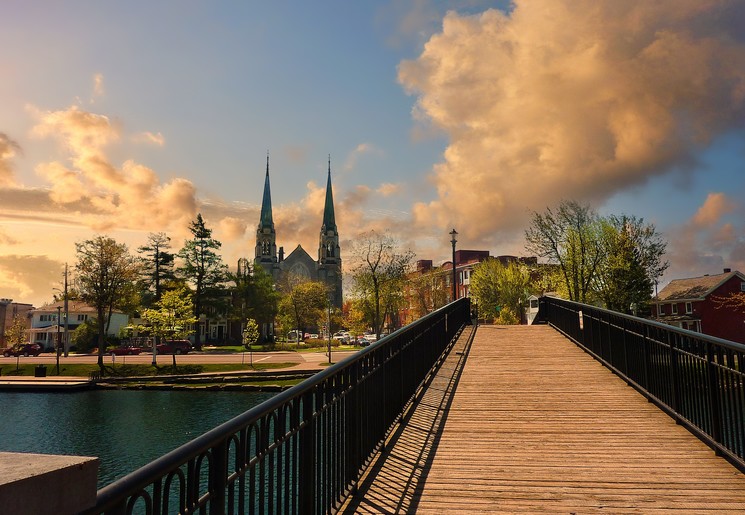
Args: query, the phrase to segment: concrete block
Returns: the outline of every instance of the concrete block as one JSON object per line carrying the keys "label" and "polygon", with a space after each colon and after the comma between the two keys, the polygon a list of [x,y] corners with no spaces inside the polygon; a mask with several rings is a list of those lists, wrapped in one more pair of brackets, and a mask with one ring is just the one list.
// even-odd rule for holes
{"label": "concrete block", "polygon": [[98,458],[89,457],[0,452],[0,511],[10,514],[57,515],[74,514],[91,507],[95,504],[97,486]]}

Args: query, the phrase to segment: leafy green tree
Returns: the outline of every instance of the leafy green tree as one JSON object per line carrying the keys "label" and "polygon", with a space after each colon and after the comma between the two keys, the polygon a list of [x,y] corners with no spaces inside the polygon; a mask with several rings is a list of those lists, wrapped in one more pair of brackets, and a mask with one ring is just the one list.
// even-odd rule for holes
{"label": "leafy green tree", "polygon": [[279,303],[279,315],[283,320],[283,326],[299,330],[303,332],[310,328],[318,327],[319,323],[324,317],[328,304],[328,288],[324,283],[304,280],[296,277],[288,282],[286,287],[290,289],[282,297]]}
{"label": "leafy green tree", "polygon": [[98,365],[103,373],[104,369],[103,355],[106,349],[106,336],[112,311],[130,301],[133,286],[140,273],[139,263],[129,252],[126,244],[119,244],[111,237],[99,236],[93,239],[76,243],[77,257],[76,271],[78,288],[82,299],[96,309],[96,320],[98,332]]}
{"label": "leafy green tree", "polygon": [[353,294],[361,301],[360,306],[370,326],[379,338],[387,318],[398,310],[405,302],[405,294],[406,276],[415,253],[408,251],[399,250],[399,243],[388,234],[380,234],[373,230],[361,235],[352,244],[351,255],[353,264],[351,268],[353,283]]}
{"label": "leafy green tree", "polygon": [[654,283],[668,265],[662,259],[666,245],[652,224],[645,224],[642,219],[624,216],[610,216],[601,220],[602,226],[603,243],[606,257],[599,268],[593,283],[593,288],[597,296],[608,309],[623,312],[633,312],[636,308],[646,305],[651,298]]}
{"label": "leafy green tree", "polygon": [[602,239],[602,231],[598,214],[587,205],[582,205],[574,201],[562,201],[556,210],[549,208],[542,214],[533,211],[529,227],[525,233],[527,243],[526,250],[559,265],[570,301],[587,302],[592,291],[591,287],[598,269],[605,257],[605,250]]}
{"label": "leafy green tree", "polygon": [[249,318],[246,322],[245,326],[242,332],[242,342],[246,349],[250,349],[252,345],[258,341],[260,335],[258,323],[253,319]]}
{"label": "leafy green tree", "polygon": [[184,262],[177,270],[180,276],[193,287],[193,297],[194,315],[197,319],[195,337],[195,345],[196,349],[201,349],[201,323],[200,316],[208,313],[210,307],[219,313],[227,311],[225,282],[227,278],[228,269],[217,252],[221,247],[221,243],[212,238],[212,230],[207,228],[200,213],[196,219],[191,223],[189,229],[192,234],[192,239],[185,242],[184,246],[177,255]]}
{"label": "leafy green tree", "polygon": [[163,232],[149,234],[147,244],[137,248],[142,258],[142,302],[144,306],[149,307],[160,300],[163,292],[164,284],[174,279],[174,262],[175,254],[169,251],[171,247],[170,243],[171,239]]}
{"label": "leafy green tree", "polygon": [[87,353],[96,347],[98,336],[96,319],[87,319],[74,330],[70,335],[70,344],[75,347],[76,351],[79,353]]}
{"label": "leafy green tree", "polygon": [[[147,309],[143,312],[141,317],[145,321],[146,325],[137,329],[149,332],[158,339],[164,338],[179,339],[184,339],[194,332],[193,327],[197,320],[193,313],[193,307],[191,294],[185,287],[177,290],[164,291],[160,300],[155,304],[155,308]],[[153,365],[156,361],[156,351],[153,353]],[[175,354],[173,358],[175,366]]]}
{"label": "leafy green tree", "polygon": [[[4,334],[6,343],[8,348],[12,348],[19,347],[28,342],[27,326],[23,316],[19,314],[13,316],[10,326],[6,330]],[[16,370],[19,370],[19,364],[20,352],[16,357]]]}
{"label": "leafy green tree", "polygon": [[251,267],[247,259],[243,258],[239,260],[236,274],[228,273],[228,279],[233,282],[232,293],[232,307],[230,313],[230,319],[243,323],[246,319],[251,318],[262,324],[271,324],[277,316],[280,293],[275,290],[273,277],[260,266]]}
{"label": "leafy green tree", "polygon": [[501,323],[519,323],[530,294],[531,281],[529,271],[525,265],[513,262],[503,265],[498,259],[488,259],[475,266],[471,278],[471,295],[475,300],[482,315],[489,313],[499,317]]}

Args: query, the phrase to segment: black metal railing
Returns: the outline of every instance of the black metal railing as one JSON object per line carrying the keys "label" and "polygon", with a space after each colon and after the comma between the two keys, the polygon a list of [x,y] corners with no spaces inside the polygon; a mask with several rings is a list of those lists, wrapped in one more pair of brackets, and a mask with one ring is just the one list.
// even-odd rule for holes
{"label": "black metal railing", "polygon": [[399,330],[368,347],[171,452],[98,491],[96,506],[86,513],[133,514],[202,513],[221,514],[328,513],[339,507],[354,490],[361,475],[428,375],[447,354],[465,325],[470,323],[469,300],[461,299]]}
{"label": "black metal railing", "polygon": [[579,345],[705,442],[740,470],[745,472],[745,345],[678,328],[654,321],[639,318],[595,307],[550,297],[541,297],[540,302],[540,316]]}

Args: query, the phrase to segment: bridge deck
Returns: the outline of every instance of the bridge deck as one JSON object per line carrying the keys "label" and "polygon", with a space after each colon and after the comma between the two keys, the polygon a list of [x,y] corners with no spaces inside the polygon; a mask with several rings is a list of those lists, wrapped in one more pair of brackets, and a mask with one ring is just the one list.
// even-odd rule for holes
{"label": "bridge deck", "polygon": [[431,385],[388,444],[347,509],[347,513],[448,513],[452,512],[557,513],[730,513],[745,512],[745,477],[706,446],[559,333],[547,326],[479,327],[469,351],[464,336]]}

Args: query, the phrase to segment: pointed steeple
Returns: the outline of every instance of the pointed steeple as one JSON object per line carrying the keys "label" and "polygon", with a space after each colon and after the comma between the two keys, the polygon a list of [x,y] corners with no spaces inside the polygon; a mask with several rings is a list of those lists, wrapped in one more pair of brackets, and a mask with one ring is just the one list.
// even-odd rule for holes
{"label": "pointed steeple", "polygon": [[264,227],[273,228],[273,223],[270,188],[269,171],[269,153],[267,152],[266,172],[263,196],[260,219],[260,228]]}
{"label": "pointed steeple", "polygon": [[326,194],[324,212],[322,230],[327,231],[331,230],[336,231],[335,217],[334,210],[330,164],[330,156],[329,154],[328,165],[328,173]]}

